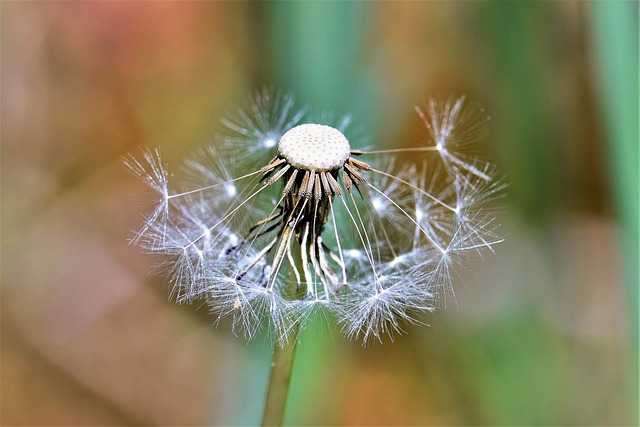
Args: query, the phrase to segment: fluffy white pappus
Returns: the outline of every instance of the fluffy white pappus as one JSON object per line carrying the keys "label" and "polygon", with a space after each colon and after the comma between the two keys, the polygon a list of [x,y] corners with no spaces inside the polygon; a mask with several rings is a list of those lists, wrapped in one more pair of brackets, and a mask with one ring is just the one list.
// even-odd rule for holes
{"label": "fluffy white pappus", "polygon": [[[454,184],[456,191],[456,196],[455,205],[458,212],[468,209],[486,208],[500,198],[504,197],[504,191],[508,186],[503,179],[498,179],[486,180],[471,173],[457,175]],[[482,170],[484,175],[493,176],[497,176],[496,168],[490,165],[486,165]]]}
{"label": "fluffy white pappus", "polygon": [[146,236],[147,229],[157,222],[163,222],[168,216],[169,184],[168,182],[169,174],[166,167],[162,161],[159,149],[149,150],[142,149],[141,160],[130,154],[124,157],[123,161],[125,168],[144,183],[148,187],[154,192],[149,195],[150,200],[156,205],[153,210],[145,219],[145,224],[141,230],[129,241],[135,245]]}
{"label": "fluffy white pappus", "polygon": [[249,340],[255,337],[261,330],[265,329],[270,333],[281,343],[286,342],[292,332],[291,303],[277,293],[266,288],[258,281],[251,281],[247,280],[239,281],[231,278],[222,272],[211,270],[207,281],[209,288],[206,293],[205,297],[212,314],[216,315],[216,323],[227,317],[232,317],[232,329],[235,335],[242,335]]}
{"label": "fluffy white pappus", "polygon": [[443,101],[433,98],[428,100],[422,108],[418,107],[414,108],[422,121],[427,131],[428,148],[437,152],[445,166],[454,174],[466,171],[488,181],[493,177],[484,171],[487,163],[472,155],[469,150],[474,144],[485,139],[488,133],[487,124],[491,117],[485,114],[484,109],[465,102],[465,96],[455,98],[449,98]]}
{"label": "fluffy white pappus", "polygon": [[437,262],[432,265],[432,275],[430,279],[430,286],[433,291],[435,306],[446,308],[449,302],[456,302],[454,283],[463,281],[458,272],[459,268],[471,268],[472,262],[483,259],[483,251],[489,250],[493,253],[493,247],[504,240],[497,235],[498,225],[494,216],[484,214],[480,211],[474,215],[465,216],[462,222],[458,226],[444,252],[437,258]]}
{"label": "fluffy white pappus", "polygon": [[231,152],[232,157],[240,153],[247,158],[244,166],[250,168],[257,165],[261,166],[270,160],[269,156],[274,153],[280,139],[284,133],[299,124],[308,112],[308,108],[299,106],[292,95],[269,88],[264,88],[249,96],[244,105],[229,113],[220,120],[228,130],[215,138],[223,151]]}
{"label": "fluffy white pappus", "polygon": [[181,169],[184,174],[185,183],[189,185],[184,190],[199,189],[209,186],[213,187],[218,186],[225,186],[221,189],[220,194],[228,193],[229,198],[235,196],[238,191],[230,191],[229,188],[236,188],[233,181],[239,174],[235,158],[227,156],[214,145],[208,145],[197,148],[189,155],[185,159]]}
{"label": "fluffy white pappus", "polygon": [[455,218],[454,209],[451,205],[455,198],[456,188],[453,182],[443,179],[443,175],[438,173],[438,168],[427,168],[424,164],[420,166],[411,164],[392,174],[393,168],[383,174],[379,173],[373,175],[370,182],[375,191],[369,191],[373,202],[380,201],[382,208],[377,212],[381,222],[380,227],[388,244],[391,239],[397,243],[388,246],[396,249],[390,253],[395,257],[397,253],[405,253],[428,248],[437,248],[441,251],[448,243],[453,232]]}
{"label": "fluffy white pappus", "polygon": [[149,187],[161,196],[166,197],[168,193],[168,178],[169,174],[166,167],[161,160],[160,149],[146,150],[142,149],[142,161],[130,154],[124,157],[123,162],[126,168],[145,183]]}
{"label": "fluffy white pappus", "polygon": [[343,331],[349,338],[362,340],[363,346],[371,342],[382,342],[386,335],[393,341],[394,335],[404,333],[403,325],[419,323],[421,313],[435,309],[432,303],[433,295],[427,285],[431,273],[420,268],[414,268],[400,272],[396,270],[390,271],[386,274],[381,274],[374,278],[372,283],[363,282],[356,284],[349,295],[344,299],[341,322]]}
{"label": "fluffy white pappus", "polygon": [[[499,225],[496,220],[497,208],[496,201],[504,196],[504,191],[507,186],[503,179],[495,179],[489,182],[470,173],[458,177],[454,183],[455,190],[455,200],[452,204],[455,208],[455,233],[450,240],[449,247],[467,250],[474,249],[479,253],[485,249],[493,251],[492,247],[502,241],[497,232]],[[494,172],[494,170],[486,168],[485,173]]]}
{"label": "fluffy white pappus", "polygon": [[[294,338],[300,327],[311,323],[340,324],[344,335],[367,343],[402,333],[406,324],[420,323],[421,315],[455,299],[454,283],[460,280],[456,271],[500,242],[493,204],[506,186],[489,164],[466,157],[459,150],[482,136],[484,125],[473,124],[483,113],[465,107],[463,97],[440,103],[431,100],[419,114],[428,132],[429,146],[365,150],[344,134],[351,128],[350,119],[336,120],[332,115],[316,116],[309,124],[305,109],[298,108],[292,97],[266,89],[253,96],[248,107],[236,110],[222,121],[235,135],[218,138],[218,145],[197,150],[180,168],[187,184],[174,185],[157,151],[144,151],[140,161],[128,157],[126,166],[153,190],[157,206],[147,217],[132,242],[163,258],[158,266],[168,275],[172,289],[170,296],[178,302],[205,302],[218,321],[230,317],[233,333],[252,339],[260,330],[268,330],[280,344]],[[331,130],[309,140],[281,139],[284,134],[296,136],[320,125]],[[345,143],[340,156],[326,163],[337,139]]]}
{"label": "fluffy white pappus", "polygon": [[[410,178],[411,169],[408,165],[397,167],[397,160],[393,157],[387,157],[378,161],[370,163],[374,171],[378,171],[367,178],[372,187],[363,189],[363,199],[372,209],[371,215],[375,216],[374,221],[381,220],[392,226],[405,218],[405,216],[398,208],[398,206],[408,206],[411,204],[413,195],[410,188],[402,182]],[[374,188],[380,191],[373,190]]]}
{"label": "fluffy white pappus", "polygon": [[[173,222],[167,222],[155,223],[147,227],[138,244],[149,252],[162,255],[162,261],[157,264],[156,268],[170,278],[171,288],[170,297],[178,302],[190,302],[202,296],[206,290],[210,270],[214,268],[222,268],[229,262],[218,258],[220,248],[230,248],[233,244],[233,234],[228,228],[222,227],[216,230],[216,237],[204,232],[198,225],[185,220],[177,223]],[[205,238],[197,239],[204,234]]]}

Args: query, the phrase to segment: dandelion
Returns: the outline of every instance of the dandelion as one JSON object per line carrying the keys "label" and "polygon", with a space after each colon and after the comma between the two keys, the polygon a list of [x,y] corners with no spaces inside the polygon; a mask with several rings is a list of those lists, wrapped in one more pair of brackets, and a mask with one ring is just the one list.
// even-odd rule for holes
{"label": "dandelion", "polygon": [[[504,187],[489,164],[463,155],[462,148],[481,137],[484,131],[480,110],[467,106],[463,97],[440,102],[430,99],[424,109],[416,109],[427,133],[419,146],[368,151],[351,145],[349,118],[334,121],[328,114],[314,119],[307,109],[297,106],[292,97],[264,89],[251,98],[247,109],[238,109],[221,121],[231,134],[219,137],[216,145],[199,150],[183,163],[184,184],[175,186],[157,151],[145,151],[140,160],[130,157],[125,161],[130,170],[144,181],[155,194],[158,203],[132,241],[150,252],[165,255],[161,265],[168,270],[172,287],[171,295],[179,302],[205,301],[218,320],[231,316],[234,331],[250,338],[266,327],[283,346],[315,312],[338,320],[346,337],[360,337],[364,343],[402,332],[405,325],[419,322],[421,312],[430,311],[452,299],[456,268],[465,258],[499,242],[493,213],[487,207]],[[402,156],[410,152],[412,161]]]}
{"label": "dandelion", "polygon": [[182,184],[176,184],[157,150],[144,151],[140,159],[130,156],[124,162],[153,192],[156,204],[131,242],[163,257],[160,267],[166,269],[171,282],[171,297],[180,303],[206,302],[217,322],[229,316],[234,332],[250,339],[264,328],[273,334],[276,342],[262,425],[281,423],[297,333],[311,318],[337,319],[345,336],[367,343],[402,333],[406,325],[420,322],[421,313],[431,311],[453,299],[457,267],[500,241],[491,204],[505,186],[491,165],[465,154],[467,146],[485,135],[482,111],[467,105],[463,97],[440,102],[432,99],[416,111],[424,126],[424,139],[416,146],[366,151],[353,131],[350,117],[337,118],[329,114],[315,116],[295,103],[293,97],[264,89],[249,99],[247,108],[239,108],[221,120],[229,133],[218,137],[216,144],[197,151],[184,162]]}

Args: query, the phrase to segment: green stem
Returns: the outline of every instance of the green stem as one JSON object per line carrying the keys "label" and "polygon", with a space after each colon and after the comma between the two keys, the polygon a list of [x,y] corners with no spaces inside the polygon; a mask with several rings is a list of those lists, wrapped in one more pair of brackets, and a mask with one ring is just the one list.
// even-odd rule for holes
{"label": "green stem", "polygon": [[282,426],[283,424],[285,406],[287,398],[295,353],[297,346],[297,332],[298,326],[290,339],[281,346],[275,343],[273,357],[262,422],[261,426]]}

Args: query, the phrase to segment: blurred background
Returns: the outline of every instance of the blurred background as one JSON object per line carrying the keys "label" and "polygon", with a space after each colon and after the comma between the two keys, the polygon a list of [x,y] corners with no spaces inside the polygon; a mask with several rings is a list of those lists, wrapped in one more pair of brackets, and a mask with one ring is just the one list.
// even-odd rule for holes
{"label": "blurred background", "polygon": [[196,147],[209,142],[220,127],[219,117],[250,92],[267,84],[289,91],[316,108],[351,114],[377,146],[408,146],[422,135],[413,107],[432,95],[462,95],[483,106],[491,118],[491,139],[474,148],[497,165],[510,183],[500,217],[505,243],[467,272],[457,286],[457,304],[424,317],[425,327],[409,326],[397,340],[364,348],[323,327],[305,330],[297,353],[286,420],[291,425],[638,425],[638,2],[394,2],[265,3],[241,2],[1,2],[2,224],[2,297],[1,421],[2,425],[256,425],[260,418],[273,345],[264,337],[248,343],[232,335],[226,323],[217,328],[205,309],[168,303],[165,279],[150,273],[154,260],[126,242],[149,208],[136,197],[146,189],[122,167],[122,156],[143,146],[160,148],[171,166]]}

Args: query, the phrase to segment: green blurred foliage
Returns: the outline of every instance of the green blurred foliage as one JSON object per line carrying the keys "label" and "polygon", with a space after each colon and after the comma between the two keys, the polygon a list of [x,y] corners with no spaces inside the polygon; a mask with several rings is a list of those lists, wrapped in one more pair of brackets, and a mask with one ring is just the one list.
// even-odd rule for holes
{"label": "green blurred foliage", "polygon": [[[640,379],[639,358],[640,328],[639,324],[640,288],[640,169],[639,93],[639,26],[638,22],[639,10],[637,2],[623,2],[619,4],[600,1],[592,3],[592,18],[594,25],[594,39],[599,69],[602,110],[604,114],[607,133],[609,162],[612,173],[613,200],[622,231],[621,236],[627,286],[628,314],[633,355],[632,378]],[[630,396],[638,414],[638,382],[630,385]]]}

